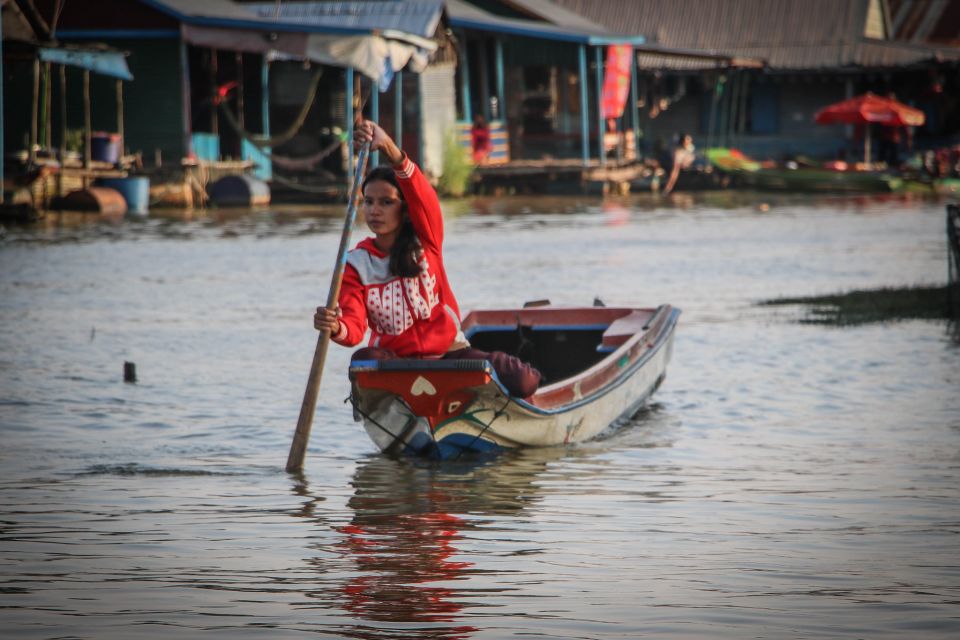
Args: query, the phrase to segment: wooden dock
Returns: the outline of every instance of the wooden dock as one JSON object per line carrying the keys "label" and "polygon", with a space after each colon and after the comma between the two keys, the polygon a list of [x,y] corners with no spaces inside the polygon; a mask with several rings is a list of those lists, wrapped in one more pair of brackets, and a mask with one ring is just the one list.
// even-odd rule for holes
{"label": "wooden dock", "polygon": [[653,170],[642,162],[635,160],[624,161],[608,160],[602,167],[598,160],[591,160],[585,165],[581,159],[543,159],[539,160],[512,160],[503,164],[478,166],[474,174],[474,191],[481,194],[578,194],[605,195],[611,193],[625,194],[636,188],[645,186],[648,190]]}

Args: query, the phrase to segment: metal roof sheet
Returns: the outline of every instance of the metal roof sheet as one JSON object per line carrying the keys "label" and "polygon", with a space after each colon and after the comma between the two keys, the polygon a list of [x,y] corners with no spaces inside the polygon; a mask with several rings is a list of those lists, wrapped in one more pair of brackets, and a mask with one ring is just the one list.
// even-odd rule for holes
{"label": "metal roof sheet", "polygon": [[439,24],[443,10],[443,0],[396,0],[388,2],[355,1],[337,2],[312,1],[280,4],[278,13],[276,2],[247,3],[244,7],[260,18],[307,25],[374,30],[394,30],[429,38],[433,37]]}
{"label": "metal roof sheet", "polygon": [[124,53],[113,50],[87,50],[70,47],[44,47],[39,49],[39,60],[47,62],[73,66],[105,75],[125,80],[133,80],[134,76],[130,73]]}
{"label": "metal roof sheet", "polygon": [[497,16],[461,0],[445,0],[450,24],[457,27],[549,40],[573,42],[596,45],[616,43],[633,44],[641,44],[646,41],[642,35],[620,33],[600,25],[574,27],[554,24],[550,22],[542,22]]}
{"label": "metal roof sheet", "polygon": [[960,47],[960,3],[956,0],[888,0],[892,31],[895,38],[915,43],[940,44]]}
{"label": "metal roof sheet", "polygon": [[[933,58],[956,59],[958,53],[949,47],[924,47],[899,42],[867,39],[864,35],[870,0],[712,0],[708,2],[696,0],[552,0],[559,6],[581,14],[597,23],[646,34],[650,42],[669,47],[705,50],[730,55],[764,59],[771,69],[788,70],[857,67],[892,67],[912,64]],[[690,61],[662,59],[664,68],[690,68]]]}
{"label": "metal roof sheet", "polygon": [[372,29],[331,25],[317,25],[285,21],[272,18],[262,18],[242,4],[227,0],[138,0],[144,4],[173,17],[182,22],[199,26],[256,29],[278,31],[320,32],[335,34],[370,34]]}

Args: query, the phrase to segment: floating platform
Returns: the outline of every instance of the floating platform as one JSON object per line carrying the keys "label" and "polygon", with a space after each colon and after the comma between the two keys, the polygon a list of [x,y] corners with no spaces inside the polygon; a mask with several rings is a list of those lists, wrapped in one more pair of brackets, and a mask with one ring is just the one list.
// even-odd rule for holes
{"label": "floating platform", "polygon": [[512,193],[547,194],[588,194],[629,193],[631,184],[641,182],[651,171],[649,167],[637,160],[623,161],[610,160],[604,165],[593,159],[585,165],[581,159],[546,159],[542,160],[515,160],[499,165],[477,167],[474,174],[475,190],[483,194]]}

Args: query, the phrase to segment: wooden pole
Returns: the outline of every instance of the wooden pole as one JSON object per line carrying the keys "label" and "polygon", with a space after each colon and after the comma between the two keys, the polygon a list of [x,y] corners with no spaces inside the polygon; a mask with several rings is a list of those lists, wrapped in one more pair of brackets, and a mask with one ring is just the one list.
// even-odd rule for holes
{"label": "wooden pole", "polygon": [[345,154],[346,167],[348,175],[348,180],[353,184],[355,184],[356,175],[353,170],[352,158],[353,142],[353,133],[355,117],[354,110],[355,91],[354,84],[354,67],[347,67],[345,71],[345,77],[346,119],[345,125],[347,133],[347,148]]}
{"label": "wooden pole", "polygon": [[[380,112],[379,89],[378,82],[372,79],[371,83],[370,106],[371,120],[378,123],[380,122]],[[371,160],[372,166],[379,166],[379,151],[375,151],[371,153]]]}
{"label": "wooden pole", "polygon": [[31,125],[28,155],[30,165],[34,165],[36,158],[36,152],[35,148],[38,140],[38,120],[40,73],[40,65],[39,58],[34,58],[33,95],[31,114]]}
{"label": "wooden pole", "polygon": [[116,79],[116,100],[117,122],[117,127],[119,139],[119,152],[118,157],[122,166],[125,149],[124,114],[124,105],[122,80]]}
{"label": "wooden pole", "polygon": [[43,91],[43,105],[42,109],[43,117],[43,130],[42,143],[41,147],[45,149],[52,149],[52,87],[51,62],[46,62],[44,66],[43,79],[44,84]]}
{"label": "wooden pole", "polygon": [[606,167],[605,132],[605,123],[603,115],[603,76],[604,72],[603,57],[604,51],[603,47],[598,46],[594,48],[595,58],[595,70],[597,97],[597,134],[598,140],[599,162],[601,167]]}
{"label": "wooden pole", "polygon": [[59,144],[61,166],[65,165],[66,155],[66,141],[68,128],[67,123],[66,77],[66,65],[59,65],[60,106],[60,146]]}
{"label": "wooden pole", "polygon": [[395,85],[394,90],[394,130],[399,146],[403,147],[403,79],[403,71],[397,71],[394,80]]}
{"label": "wooden pole", "polygon": [[211,120],[210,124],[211,128],[211,133],[216,136],[219,135],[219,125],[218,110],[216,104],[218,85],[217,87],[218,77],[218,53],[217,49],[210,49],[210,64],[209,68],[210,78],[210,95],[211,99],[210,114]]}
{"label": "wooden pole", "polygon": [[579,44],[578,55],[580,94],[580,109],[581,143],[582,163],[585,168],[589,163],[589,137],[587,83],[588,82],[587,75],[586,50],[585,45]]}
{"label": "wooden pole", "polygon": [[243,54],[238,51],[235,55],[237,78],[237,117],[240,129],[245,129],[245,111],[244,92],[245,94],[244,79]]}
{"label": "wooden pole", "polygon": [[[315,412],[323,368],[330,339],[330,332],[322,331],[319,335],[295,433],[291,446],[286,466],[286,472],[298,472],[302,470],[310,433]],[[337,259],[325,308],[332,310],[336,309],[345,268],[350,236],[356,217],[358,196],[369,152],[369,144],[364,144],[358,153],[357,164],[344,223]]]}
{"label": "wooden pole", "polygon": [[89,70],[83,70],[83,94],[84,116],[84,134],[85,138],[84,147],[84,167],[83,188],[87,189],[89,181],[89,173],[92,161],[92,129],[91,114],[90,91],[90,74]]}

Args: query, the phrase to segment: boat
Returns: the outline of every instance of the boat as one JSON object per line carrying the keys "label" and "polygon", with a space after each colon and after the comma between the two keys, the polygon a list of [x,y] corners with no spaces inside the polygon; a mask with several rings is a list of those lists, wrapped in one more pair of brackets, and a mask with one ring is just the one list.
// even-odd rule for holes
{"label": "boat", "polygon": [[902,190],[904,181],[901,177],[880,171],[810,167],[805,166],[787,167],[775,166],[770,163],[761,163],[751,159],[735,149],[713,148],[706,151],[706,157],[717,170],[729,176],[733,183],[737,186],[761,190],[784,191],[808,191],[867,193],[887,193]]}
{"label": "boat", "polygon": [[502,351],[516,356],[538,368],[544,377],[539,389],[529,398],[510,397],[487,360],[398,359],[353,361],[349,371],[354,415],[380,450],[388,454],[410,454],[442,459],[456,458],[465,453],[489,452],[526,447],[555,446],[583,442],[633,417],[662,383],[672,354],[674,331],[681,311],[667,304],[654,308],[607,307],[558,307],[547,305],[473,311],[463,319],[462,327],[472,346],[483,351]]}

